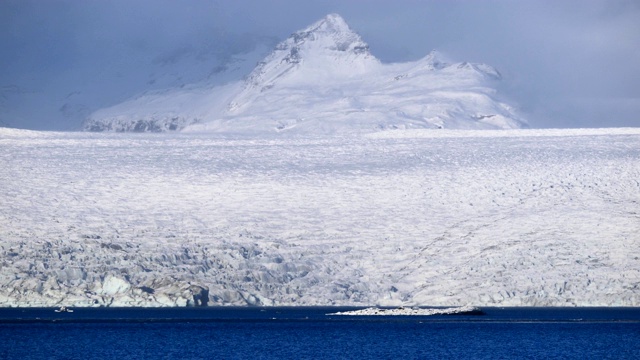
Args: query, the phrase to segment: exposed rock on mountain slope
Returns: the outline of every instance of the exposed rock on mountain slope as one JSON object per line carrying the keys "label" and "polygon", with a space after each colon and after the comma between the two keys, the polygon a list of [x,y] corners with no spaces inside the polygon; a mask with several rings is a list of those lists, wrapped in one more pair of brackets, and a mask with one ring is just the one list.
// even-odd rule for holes
{"label": "exposed rock on mountain slope", "polygon": [[496,129],[523,127],[525,123],[510,106],[498,100],[494,87],[501,77],[497,70],[485,64],[451,63],[435,51],[415,62],[383,64],[370,53],[368,45],[347,24],[339,15],[331,14],[305,29],[297,32],[281,43],[241,82],[228,84],[224,87],[192,87],[188,89],[175,89],[139,98],[94,113],[85,121],[84,129],[92,131],[158,131],[175,130],[204,131],[247,134],[277,132],[321,134],[352,132],[369,132],[382,129],[415,128]]}

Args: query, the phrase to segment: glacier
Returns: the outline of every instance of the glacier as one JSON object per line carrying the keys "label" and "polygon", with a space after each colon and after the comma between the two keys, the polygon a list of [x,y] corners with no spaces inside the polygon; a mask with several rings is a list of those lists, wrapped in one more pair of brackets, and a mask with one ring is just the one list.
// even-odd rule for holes
{"label": "glacier", "polygon": [[507,129],[527,127],[527,123],[514,106],[510,105],[496,89],[502,77],[497,70],[487,64],[449,61],[443,54],[433,51],[420,60],[403,63],[382,63],[371,53],[367,44],[338,14],[330,14],[310,26],[293,34],[274,48],[244,79],[216,85],[196,83],[147,93],[119,104],[98,110],[89,115],[83,125],[86,131],[147,132],[183,131],[234,134],[270,134],[274,133],[325,134],[364,133],[390,129],[436,128],[457,129]]}
{"label": "glacier", "polygon": [[132,134],[39,132],[0,127],[0,306],[195,306],[234,305],[489,306],[640,306],[640,129],[394,130],[326,137],[292,136],[231,137],[207,133],[183,132]]}

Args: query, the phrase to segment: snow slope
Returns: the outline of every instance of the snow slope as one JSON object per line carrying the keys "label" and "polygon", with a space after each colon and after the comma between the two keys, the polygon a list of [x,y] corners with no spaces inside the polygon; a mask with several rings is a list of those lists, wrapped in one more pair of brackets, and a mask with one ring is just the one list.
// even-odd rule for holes
{"label": "snow slope", "polygon": [[162,131],[185,128],[189,131],[246,134],[283,132],[289,133],[324,134],[378,131],[382,129],[411,128],[498,129],[523,127],[525,124],[512,107],[499,100],[495,87],[500,78],[498,71],[485,64],[451,63],[435,51],[419,61],[384,65],[370,53],[368,45],[348,25],[338,14],[330,14],[307,28],[297,32],[277,46],[242,82],[231,84],[225,88],[175,89],[133,100],[95,112],[85,121],[84,130],[99,131]]}
{"label": "snow slope", "polygon": [[[54,57],[56,61],[43,62],[43,66],[29,71],[27,77],[18,73],[13,77],[0,79],[0,125],[45,130],[80,130],[84,121],[93,113],[99,109],[116,105],[131,98],[138,98],[150,94],[157,94],[168,88],[179,89],[192,86],[211,87],[242,79],[271,49],[276,42],[274,39],[245,35],[234,35],[226,33],[212,33],[206,39],[196,38],[168,47],[147,46],[144,41],[138,42],[132,39],[114,43],[104,48],[99,43],[82,49],[91,51],[75,54],[63,54],[69,61],[61,61],[59,57]],[[64,64],[60,70],[55,67],[60,63]]]}
{"label": "snow slope", "polygon": [[217,305],[422,305],[439,306],[584,305],[640,306],[640,129],[461,131],[388,131],[366,136],[339,136],[328,138],[289,138],[235,139],[183,133],[153,134],[65,133],[33,132],[0,128],[0,306],[106,305],[134,306]]}

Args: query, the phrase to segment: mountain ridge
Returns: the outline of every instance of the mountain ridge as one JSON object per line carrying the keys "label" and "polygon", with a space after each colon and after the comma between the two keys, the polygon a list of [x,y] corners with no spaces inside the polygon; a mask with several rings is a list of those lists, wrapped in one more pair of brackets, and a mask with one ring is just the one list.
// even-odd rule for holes
{"label": "mountain ridge", "polygon": [[[183,88],[171,90],[155,99],[133,100],[93,113],[84,124],[84,129],[91,131],[164,131],[177,130],[245,134],[284,133],[327,134],[377,131],[381,129],[441,128],[482,129],[524,128],[526,124],[512,106],[497,100],[495,82],[501,80],[500,72],[488,65],[465,62],[458,63],[445,60],[443,55],[435,51],[415,62],[384,64],[372,55],[366,42],[337,14],[330,14],[306,28],[296,32],[280,43],[240,82],[228,84],[222,87],[202,88],[188,95]],[[163,103],[162,112],[150,104]]]}

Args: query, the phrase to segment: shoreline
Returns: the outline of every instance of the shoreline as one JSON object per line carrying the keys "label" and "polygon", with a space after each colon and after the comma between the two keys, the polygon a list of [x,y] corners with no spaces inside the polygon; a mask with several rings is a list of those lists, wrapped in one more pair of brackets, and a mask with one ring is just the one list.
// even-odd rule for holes
{"label": "shoreline", "polygon": [[[383,311],[377,314],[365,314],[373,308],[358,306],[286,306],[280,307],[218,306],[206,307],[173,307],[151,308],[117,307],[87,308],[73,308],[74,312],[55,312],[56,308],[49,307],[41,308],[0,308],[0,324],[34,323],[141,323],[192,322],[196,323],[217,322],[265,322],[278,321],[284,322],[315,321],[323,322],[358,321],[371,321],[375,322],[398,321],[469,322],[521,322],[525,323],[548,322],[629,322],[640,323],[640,307],[457,307],[452,308],[442,307],[398,308],[375,308]],[[401,313],[405,309],[415,313]],[[460,309],[463,311],[450,311],[453,309]]]}

